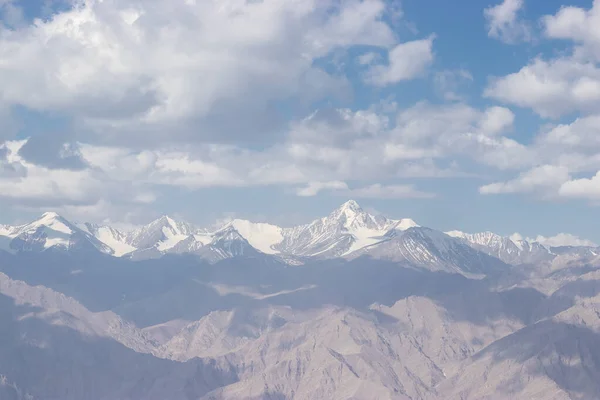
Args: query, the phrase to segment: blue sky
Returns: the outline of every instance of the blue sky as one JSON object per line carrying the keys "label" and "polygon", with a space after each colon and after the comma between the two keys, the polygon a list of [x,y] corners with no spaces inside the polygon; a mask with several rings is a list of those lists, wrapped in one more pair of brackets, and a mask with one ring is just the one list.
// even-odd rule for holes
{"label": "blue sky", "polygon": [[391,217],[411,217],[421,224],[445,230],[489,231],[533,237],[566,233],[600,242],[595,222],[599,217],[600,179],[600,77],[600,1],[538,1],[346,0],[186,2],[182,0],[20,1],[0,0],[0,88],[0,222],[19,223],[51,208],[73,219],[129,225],[144,223],[161,214],[171,214],[206,226],[222,218],[236,217],[292,225],[321,216],[349,198]]}

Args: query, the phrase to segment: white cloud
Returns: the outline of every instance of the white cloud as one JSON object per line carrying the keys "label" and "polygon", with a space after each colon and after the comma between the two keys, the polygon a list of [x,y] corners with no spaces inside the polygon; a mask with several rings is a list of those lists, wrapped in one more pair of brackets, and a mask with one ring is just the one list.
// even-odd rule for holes
{"label": "white cloud", "polygon": [[367,81],[378,86],[384,86],[415,78],[423,74],[426,69],[434,60],[433,47],[434,36],[432,36],[427,39],[401,43],[389,51],[387,65],[376,65],[371,67],[367,74]]}
{"label": "white cloud", "polygon": [[309,197],[316,196],[320,192],[324,190],[341,190],[345,191],[348,190],[348,186],[345,182],[337,181],[333,181],[329,182],[309,182],[307,186],[303,188],[299,188],[296,192],[298,196],[305,197]]}
{"label": "white cloud", "polygon": [[522,41],[532,41],[532,35],[531,29],[527,23],[519,18],[519,12],[524,8],[524,0],[505,0],[501,3],[484,9],[484,15],[488,24],[488,36],[510,44]]}
{"label": "white cloud", "polygon": [[600,69],[592,63],[578,61],[572,58],[560,58],[549,62],[538,58],[518,72],[493,80],[484,92],[484,96],[526,108],[530,108],[543,117],[556,118],[574,111],[600,111]]}
{"label": "white cloud", "polygon": [[306,187],[298,189],[296,193],[300,196],[307,197],[314,196],[323,191],[327,191],[340,196],[360,198],[394,199],[411,198],[427,199],[435,197],[435,194],[421,191],[415,188],[414,185],[404,184],[389,185],[375,184],[363,187],[351,188],[344,182],[338,181],[330,182],[310,182]]}
{"label": "white cloud", "polygon": [[[250,149],[240,145],[198,143],[186,145],[175,143],[154,149],[81,143],[70,144],[76,151],[84,168],[68,171],[58,168],[45,168],[19,158],[18,163],[30,175],[23,182],[5,176],[6,185],[20,184],[22,191],[13,191],[15,202],[18,198],[61,199],[71,205],[95,205],[101,200],[117,204],[122,189],[134,186],[139,194],[120,201],[142,207],[151,203],[173,186],[192,191],[209,187],[241,187],[275,185],[284,188],[302,187],[297,193],[304,196],[315,195],[321,191],[336,193],[344,191],[356,197],[402,198],[407,197],[427,198],[433,194],[421,192],[410,185],[380,185],[373,182],[415,178],[464,176],[469,175],[460,169],[460,160],[464,159],[503,169],[517,168],[532,162],[532,156],[526,147],[502,135],[502,131],[511,129],[512,113],[506,109],[494,107],[480,111],[461,103],[443,105],[421,104],[399,111],[391,109],[378,112],[376,108],[353,111],[349,109],[321,109],[302,119],[290,123],[288,130],[278,143],[258,149]],[[37,170],[43,184],[35,185],[33,178]],[[347,181],[357,185],[351,190],[343,186]],[[52,193],[49,188],[57,188],[62,192]],[[62,193],[72,187],[72,192]],[[64,163],[54,162],[55,167]]]}
{"label": "white cloud", "polygon": [[577,7],[563,7],[554,15],[545,16],[542,20],[545,29],[545,33],[547,37],[559,39],[569,39],[576,42],[580,45],[576,50],[576,54],[581,57],[590,57],[600,61],[600,32],[597,27],[600,26],[600,2],[596,0],[593,3],[592,8],[588,10]]}
{"label": "white cloud", "polygon": [[504,132],[513,125],[515,117],[513,112],[507,108],[501,107],[491,107],[486,110],[484,114],[484,118],[481,120],[480,125],[482,131],[488,134],[493,135]]}
{"label": "white cloud", "polygon": [[[530,109],[542,117],[556,119],[569,115],[575,115],[573,122],[541,126],[540,131],[526,148],[531,157],[531,163],[544,166],[523,172],[513,180],[486,185],[480,188],[481,193],[530,193],[547,199],[566,198],[591,200],[596,202],[600,199],[599,176],[577,178],[573,176],[585,176],[600,170],[600,81],[600,30],[600,1],[595,0],[590,9],[575,7],[562,7],[556,14],[544,16],[541,20],[545,38],[569,40],[567,49],[553,58],[536,57],[517,72],[492,80],[484,92],[484,96],[509,104]],[[523,2],[511,2],[512,6],[505,9],[506,21],[513,21]]]}
{"label": "white cloud", "polygon": [[242,128],[246,135],[257,135],[275,123],[270,105],[273,101],[295,99],[303,102],[339,94],[347,83],[344,77],[334,76],[315,66],[314,61],[335,51],[356,45],[378,46],[385,49],[394,45],[396,40],[391,29],[382,19],[387,9],[383,0],[356,0],[340,2],[333,0],[282,1],[268,0],[257,2],[174,1],[152,0],[141,2],[130,0],[76,1],[72,8],[30,25],[17,27],[0,35],[0,83],[3,93],[3,101],[36,110],[64,112],[81,124],[81,132],[95,131],[103,141],[142,143],[129,137],[144,138],[143,142],[185,140],[221,140],[239,136]]}
{"label": "white cloud", "polygon": [[376,62],[379,58],[380,57],[378,53],[373,52],[369,52],[361,55],[357,58],[358,63],[361,65],[365,65],[367,66],[372,64]]}
{"label": "white cloud", "polygon": [[510,181],[493,183],[480,187],[479,192],[483,194],[525,193],[538,193],[544,196],[550,196],[554,195],[560,186],[570,178],[568,169],[564,167],[549,165],[545,165],[531,169],[522,173],[516,178]]}
{"label": "white cloud", "polygon": [[427,199],[435,197],[435,194],[418,190],[412,185],[388,185],[374,184],[368,186],[350,190],[349,194],[351,197],[362,198],[396,199],[407,198]]}
{"label": "white cloud", "polygon": [[509,236],[510,240],[511,240],[514,242],[519,242],[523,240],[527,240],[519,233],[517,231]]}
{"label": "white cloud", "polygon": [[526,240],[537,242],[543,245],[551,247],[570,246],[588,246],[593,247],[597,246],[595,243],[589,240],[580,238],[578,236],[566,233],[560,233],[551,237],[546,237],[539,235],[535,238],[529,238]]}
{"label": "white cloud", "polygon": [[[0,168],[0,199],[18,208],[45,211],[49,209],[68,211],[69,215],[94,217],[93,210],[100,209],[108,214],[122,216],[133,209],[152,204],[156,199],[156,194],[142,182],[112,179],[100,169],[94,168],[77,169],[53,168],[37,165],[26,160],[19,153],[25,144],[26,140],[4,142],[0,147],[6,154],[5,160],[12,169],[8,174]],[[127,192],[136,194],[129,196],[122,196]],[[122,169],[119,174],[124,175],[127,169]],[[113,212],[120,207],[119,213]]]}
{"label": "white cloud", "polygon": [[[513,140],[499,134],[503,131],[509,129],[512,125],[511,111],[504,109],[494,107],[481,111],[461,103],[441,106],[433,106],[424,102],[401,112],[398,116],[397,124],[392,133],[392,141],[388,145],[387,158],[396,153],[403,157],[412,154],[420,154],[438,158],[453,156],[467,157],[480,163],[503,169],[512,169],[531,165],[534,161],[534,155],[528,148]],[[389,151],[396,150],[393,146],[399,142],[399,151]]]}
{"label": "white cloud", "polygon": [[461,88],[473,82],[473,77],[470,72],[464,69],[459,69],[457,70],[445,70],[434,73],[434,81],[435,89],[442,98],[449,101],[462,101],[464,96],[460,94]]}
{"label": "white cloud", "polygon": [[23,9],[18,6],[17,0],[0,0],[0,13],[2,17],[0,24],[5,24],[9,27],[13,28],[21,26],[25,23],[25,18]]}
{"label": "white cloud", "polygon": [[29,201],[66,202],[80,203],[85,202],[98,191],[98,181],[86,170],[51,169],[26,162],[18,153],[27,141],[12,141],[3,143],[0,147],[6,151],[6,162],[14,169],[18,169],[19,173],[5,173],[0,176],[0,197]]}
{"label": "white cloud", "polygon": [[570,180],[563,183],[559,190],[560,195],[565,197],[587,199],[596,201],[600,199],[600,171],[597,174],[590,178],[585,178]]}
{"label": "white cloud", "polygon": [[572,234],[566,233],[559,233],[555,235],[550,237],[546,237],[541,235],[534,237],[524,237],[519,233],[515,233],[510,235],[510,239],[515,242],[524,240],[531,243],[536,242],[549,247],[574,246],[580,246],[595,247],[598,245],[593,242],[589,240],[580,238],[580,237]]}
{"label": "white cloud", "polygon": [[583,152],[588,151],[596,151],[600,146],[600,115],[593,115],[575,119],[571,124],[561,124],[554,127],[547,132],[542,134],[538,138],[538,142],[543,145],[550,146],[560,146],[564,152],[564,148],[573,148]]}

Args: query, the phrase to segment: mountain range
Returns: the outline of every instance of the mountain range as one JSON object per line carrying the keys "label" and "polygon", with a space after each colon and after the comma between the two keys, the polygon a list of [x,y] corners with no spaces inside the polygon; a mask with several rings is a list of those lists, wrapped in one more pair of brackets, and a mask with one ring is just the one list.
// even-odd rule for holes
{"label": "mountain range", "polygon": [[0,249],[10,252],[43,251],[70,251],[93,250],[109,255],[137,260],[162,257],[167,254],[192,254],[213,263],[227,258],[271,256],[288,263],[301,264],[310,260],[344,258],[349,259],[365,255],[397,261],[401,259],[415,264],[430,265],[441,265],[443,259],[455,260],[458,269],[466,267],[465,261],[483,257],[479,252],[511,265],[528,264],[552,261],[558,254],[584,253],[590,256],[600,254],[600,249],[585,246],[563,247],[548,247],[538,243],[504,237],[491,232],[469,234],[458,231],[440,232],[420,226],[411,219],[392,219],[367,213],[355,201],[349,200],[327,216],[307,224],[289,228],[237,219],[227,222],[217,229],[205,229],[165,216],[129,232],[122,232],[112,227],[86,223],[74,223],[53,212],[47,212],[34,222],[20,226],[0,225]]}
{"label": "mountain range", "polygon": [[72,222],[51,211],[23,226],[0,226],[0,400],[141,400],[378,399],[403,400],[600,399],[600,249],[593,247],[552,247],[489,233],[443,232],[421,226],[409,219],[391,219],[365,212],[355,201],[348,201],[325,217],[301,226],[287,228],[241,220],[232,220],[215,229],[204,229],[166,216],[127,233],[108,226]]}

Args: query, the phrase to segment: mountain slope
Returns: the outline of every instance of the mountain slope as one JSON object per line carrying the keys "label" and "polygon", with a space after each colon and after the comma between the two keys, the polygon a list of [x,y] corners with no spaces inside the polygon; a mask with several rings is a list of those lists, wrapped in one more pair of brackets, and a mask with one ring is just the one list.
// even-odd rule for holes
{"label": "mountain slope", "polygon": [[140,353],[127,346],[137,344],[129,340],[135,336],[126,326],[114,325],[104,315],[97,319],[92,315],[91,321],[82,313],[83,309],[71,299],[41,287],[33,287],[0,276],[0,396],[9,395],[19,400],[43,400],[50,399],[73,400],[139,399],[156,400],[163,399],[184,400],[199,398],[214,389],[234,382],[236,378],[226,366],[220,367],[202,360],[195,360],[184,364],[156,358],[150,354]]}
{"label": "mountain slope", "polygon": [[524,264],[539,263],[552,260],[555,256],[550,250],[539,243],[535,242],[531,243],[524,240],[515,241],[508,237],[504,237],[490,232],[486,232],[471,234],[458,231],[445,232],[448,235],[463,240],[472,247],[489,255],[498,258],[507,263],[515,265]]}
{"label": "mountain slope", "polygon": [[391,230],[404,230],[417,225],[411,220],[390,220],[381,216],[374,216],[364,211],[356,202],[351,200],[345,203],[326,217],[315,221],[309,224],[283,230],[283,241],[274,247],[282,253],[297,256],[325,258],[332,258],[341,256],[383,240],[385,235]]}
{"label": "mountain slope", "polygon": [[84,223],[81,229],[83,229],[100,241],[111,248],[114,256],[119,257],[132,252],[136,250],[136,248],[128,243],[127,242],[127,236],[116,229],[109,226],[104,226],[88,223]]}
{"label": "mountain slope", "polygon": [[245,220],[235,219],[227,224],[224,228],[231,225],[251,246],[265,254],[275,254],[279,253],[274,247],[283,241],[283,229],[275,225],[264,223],[255,223]]}
{"label": "mountain slope", "polygon": [[163,216],[145,226],[139,228],[127,234],[126,241],[129,245],[141,250],[145,249],[154,248],[160,251],[165,251],[173,247],[179,242],[195,232],[195,228],[190,224],[183,222],[176,221],[168,216]]}
{"label": "mountain slope", "polygon": [[464,274],[468,276],[480,276],[501,271],[507,268],[506,264],[499,260],[473,248],[460,240],[449,236],[441,232],[426,228],[411,228],[406,231],[391,235],[388,239],[380,243],[365,248],[348,255],[351,260],[365,255],[373,258],[403,263],[432,271],[440,271]]}
{"label": "mountain slope", "polygon": [[213,234],[211,242],[199,248],[193,253],[212,263],[229,258],[248,257],[253,258],[261,256],[263,254],[250,245],[250,244],[233,226],[229,225]]}
{"label": "mountain slope", "polygon": [[3,243],[2,248],[9,251],[16,252],[22,252],[33,251],[38,252],[45,251],[49,249],[65,251],[98,251],[108,254],[113,254],[113,250],[108,246],[89,233],[81,229],[56,213],[51,212],[47,212],[38,219],[30,223],[21,226],[13,227],[3,227],[0,233]]}

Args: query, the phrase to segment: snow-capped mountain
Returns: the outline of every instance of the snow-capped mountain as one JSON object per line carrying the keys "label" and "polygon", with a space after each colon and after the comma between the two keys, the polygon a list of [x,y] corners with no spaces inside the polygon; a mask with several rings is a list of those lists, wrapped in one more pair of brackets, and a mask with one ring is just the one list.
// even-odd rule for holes
{"label": "snow-capped mountain", "polygon": [[284,229],[275,225],[264,223],[256,223],[245,220],[235,219],[225,225],[223,228],[230,226],[234,228],[242,237],[246,239],[251,246],[265,254],[276,254],[280,252],[274,247],[284,241]]}
{"label": "snow-capped mountain", "polygon": [[[519,264],[537,244],[514,241],[492,234],[447,234],[404,220],[393,220],[370,215],[350,201],[326,217],[294,229],[234,220],[211,232],[165,217],[129,235],[107,226],[74,224],[55,214],[47,214],[28,225],[0,227],[2,242],[14,255],[0,256],[0,399],[126,399],[223,400],[252,399],[337,400],[378,398],[399,400],[484,399],[600,399],[598,351],[600,340],[600,256],[594,247],[544,248],[554,259],[509,267],[502,259]],[[68,252],[83,248],[99,252],[100,237],[120,257],[92,257],[89,266],[82,266],[82,257],[70,257]],[[305,266],[290,268],[271,259],[300,258]],[[180,258],[160,256],[175,253],[195,255]],[[288,240],[289,250],[279,247]]]}
{"label": "snow-capped mountain", "polygon": [[375,216],[365,212],[355,201],[350,200],[334,211],[330,215],[307,224],[292,228],[284,229],[282,233],[284,240],[272,246],[282,253],[297,256],[325,258],[332,258],[341,256],[385,240],[385,235],[394,230],[405,230],[411,227],[419,226],[411,219],[397,220],[391,220],[381,216]]}
{"label": "snow-capped mountain", "polygon": [[494,271],[499,271],[506,266],[502,261],[472,247],[468,245],[461,240],[432,229],[419,227],[414,227],[402,232],[392,234],[389,239],[364,248],[350,254],[348,258],[356,258],[362,256],[367,256],[377,259],[382,259],[397,262],[405,262],[416,267],[423,268],[434,271],[441,271],[473,275],[485,275]]}
{"label": "snow-capped mountain", "polygon": [[[158,258],[168,254],[192,254],[213,262],[232,257],[254,257],[259,254],[276,257],[289,264],[301,264],[311,259],[354,258],[364,255],[409,263],[416,266],[453,271],[479,271],[482,258],[480,252],[511,265],[530,264],[552,261],[558,254],[582,258],[593,257],[600,253],[597,249],[585,247],[549,248],[539,243],[505,237],[489,232],[470,234],[459,231],[441,232],[421,228],[411,219],[391,219],[367,212],[351,199],[326,216],[304,225],[286,228],[266,223],[257,223],[240,219],[231,220],[215,230],[199,229],[192,224],[165,216],[130,232],[123,233],[112,227],[88,223],[74,224],[55,213],[47,213],[32,223],[17,227],[0,225],[0,251],[42,251],[48,248],[72,250],[86,246],[114,256],[140,260]],[[473,252],[460,245],[467,245]]]}
{"label": "snow-capped mountain", "polygon": [[393,232],[405,230],[418,225],[410,219],[394,220],[372,215],[364,211],[356,202],[351,200],[345,203],[328,216],[314,221],[308,224],[290,228],[284,228],[270,224],[237,219],[228,222],[222,227],[212,232],[205,229],[199,229],[188,223],[174,220],[166,215],[125,235],[110,227],[98,227],[92,224],[86,224],[87,230],[97,238],[112,248],[116,256],[126,255],[134,259],[156,258],[168,253],[183,254],[188,253],[202,255],[211,260],[217,260],[224,256],[240,256],[241,252],[218,249],[224,243],[222,238],[223,232],[235,233],[240,250],[246,248],[242,254],[249,255],[248,246],[264,254],[277,255],[283,259],[312,258],[332,258],[342,256],[370,245],[383,241]]}
{"label": "snow-capped mountain", "polygon": [[204,259],[213,263],[224,259],[240,257],[256,257],[263,253],[253,247],[233,226],[229,225],[218,231],[212,234],[212,240],[207,244],[198,248],[194,253]]}
{"label": "snow-capped mountain", "polygon": [[160,251],[166,251],[172,248],[178,243],[194,233],[195,229],[192,225],[185,222],[176,221],[168,216],[163,216],[158,219],[145,226],[137,229],[131,232],[126,235],[126,243],[137,249],[144,249],[155,248]]}
{"label": "snow-capped mountain", "polygon": [[106,254],[114,254],[112,248],[91,234],[81,229],[56,213],[48,212],[43,214],[40,218],[30,223],[21,226],[11,227],[4,226],[0,230],[0,235],[2,244],[0,248],[10,252],[44,251],[49,249],[67,251],[75,251],[96,250]]}
{"label": "snow-capped mountain", "polygon": [[522,264],[528,264],[549,261],[553,259],[555,255],[550,249],[537,242],[530,242],[523,240],[514,240],[509,237],[501,236],[491,232],[486,232],[470,234],[459,231],[446,232],[447,235],[463,240],[472,247],[487,254],[500,259],[506,263],[515,265]]}
{"label": "snow-capped mountain", "polygon": [[116,229],[109,226],[106,226],[89,223],[83,223],[81,228],[111,248],[114,256],[119,257],[136,250],[136,248],[128,243],[126,235]]}

